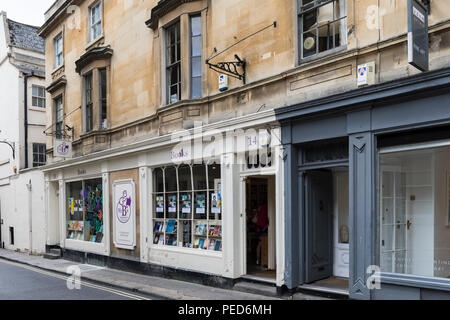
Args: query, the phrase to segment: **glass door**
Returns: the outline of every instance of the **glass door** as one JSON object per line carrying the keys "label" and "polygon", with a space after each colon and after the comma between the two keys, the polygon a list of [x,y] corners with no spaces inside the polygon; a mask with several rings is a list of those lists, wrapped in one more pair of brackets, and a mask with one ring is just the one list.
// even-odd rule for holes
{"label": "glass door", "polygon": [[407,247],[408,240],[407,236],[408,222],[408,214],[406,204],[406,194],[405,173],[401,171],[400,167],[382,167],[381,173],[381,215],[380,224],[381,236],[380,241],[381,267],[382,272],[405,273],[407,268],[407,256],[408,252]]}

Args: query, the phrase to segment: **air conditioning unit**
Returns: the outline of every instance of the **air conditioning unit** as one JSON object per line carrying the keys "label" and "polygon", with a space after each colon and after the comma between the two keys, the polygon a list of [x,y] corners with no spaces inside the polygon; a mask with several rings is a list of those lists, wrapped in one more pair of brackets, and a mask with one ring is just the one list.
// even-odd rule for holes
{"label": "air conditioning unit", "polygon": [[369,62],[365,64],[359,65],[357,68],[357,85],[358,87],[367,85],[371,85],[375,84],[375,62],[373,61],[374,62]]}

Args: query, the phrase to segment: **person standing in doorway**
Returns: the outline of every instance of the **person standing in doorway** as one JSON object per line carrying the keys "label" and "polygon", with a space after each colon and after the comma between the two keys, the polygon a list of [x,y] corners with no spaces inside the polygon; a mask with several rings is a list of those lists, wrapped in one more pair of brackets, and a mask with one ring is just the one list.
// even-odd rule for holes
{"label": "person standing in doorway", "polygon": [[266,202],[265,204],[261,205],[255,213],[254,217],[253,217],[252,221],[256,226],[258,241],[257,247],[256,250],[257,257],[256,264],[259,265],[261,264],[261,252],[262,240],[263,236],[267,233],[269,223],[268,216],[268,206]]}

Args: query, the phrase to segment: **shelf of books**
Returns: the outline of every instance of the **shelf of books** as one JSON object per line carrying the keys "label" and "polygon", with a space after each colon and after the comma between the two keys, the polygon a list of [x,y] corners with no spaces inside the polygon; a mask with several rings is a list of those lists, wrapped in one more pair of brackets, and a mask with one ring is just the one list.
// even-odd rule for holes
{"label": "shelf of books", "polygon": [[178,224],[177,220],[173,219],[157,219],[154,223],[154,237],[153,244],[172,246],[177,246]]}
{"label": "shelf of books", "polygon": [[215,251],[222,251],[222,221],[217,221],[197,220],[195,222],[193,236],[194,240],[193,243],[193,249],[201,249]]}
{"label": "shelf of books", "polygon": [[67,227],[68,233],[67,237],[68,239],[79,240],[84,240],[84,221],[68,221],[68,225]]}

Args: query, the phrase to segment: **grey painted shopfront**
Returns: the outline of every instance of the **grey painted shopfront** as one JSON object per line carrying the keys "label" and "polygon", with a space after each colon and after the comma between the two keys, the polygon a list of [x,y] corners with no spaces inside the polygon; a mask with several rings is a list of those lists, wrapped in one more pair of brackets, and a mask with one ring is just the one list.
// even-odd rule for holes
{"label": "grey painted shopfront", "polygon": [[[285,268],[286,285],[291,290],[319,282],[327,278],[347,279],[349,296],[353,299],[450,299],[450,69],[443,69],[328,97],[276,110],[277,118],[282,125],[282,139],[285,163],[285,241],[286,245]],[[369,289],[367,280],[377,280],[373,272],[379,270],[380,288]]]}

